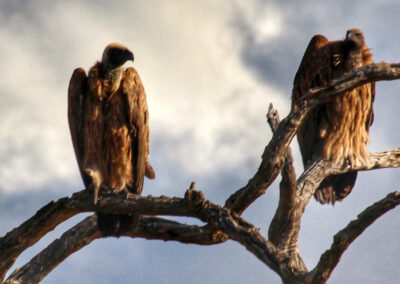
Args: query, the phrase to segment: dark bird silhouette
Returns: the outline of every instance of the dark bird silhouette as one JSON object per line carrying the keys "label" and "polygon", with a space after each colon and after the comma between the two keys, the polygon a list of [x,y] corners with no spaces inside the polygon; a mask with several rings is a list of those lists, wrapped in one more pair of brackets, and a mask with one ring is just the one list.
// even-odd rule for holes
{"label": "dark bird silhouette", "polygon": [[[86,188],[92,189],[94,194],[94,204],[98,202],[98,192],[103,187],[111,189],[115,193],[126,191],[140,195],[142,191],[145,174],[150,179],[155,178],[155,173],[148,161],[149,147],[149,117],[144,88],[137,71],[133,68],[122,68],[126,61],[134,59],[133,53],[126,47],[117,43],[111,43],[104,50],[101,62],[97,62],[89,71],[88,77],[82,68],[75,69],[70,80],[68,92],[68,118],[72,140],[81,175]],[[135,226],[138,221],[138,214],[127,215],[103,214],[98,213],[98,228],[106,235],[119,234]]]}
{"label": "dark bird silhouette", "polygon": [[[312,110],[303,122],[298,131],[297,135],[304,166],[307,167],[310,163],[319,159],[329,160],[339,164],[348,163],[355,165],[369,160],[369,153],[366,145],[369,140],[369,129],[373,121],[373,103],[375,92],[375,83],[368,83],[355,88]],[[330,41],[322,35],[315,35],[311,40],[306,50],[295,77],[292,95],[292,106],[305,95],[310,88],[329,85],[332,80],[354,69],[373,62],[372,55],[365,43],[363,33],[358,29],[349,29],[344,40]],[[356,181],[357,172],[348,172],[350,173],[329,176],[321,183],[315,194],[316,199],[323,204],[339,202],[350,193]]]}

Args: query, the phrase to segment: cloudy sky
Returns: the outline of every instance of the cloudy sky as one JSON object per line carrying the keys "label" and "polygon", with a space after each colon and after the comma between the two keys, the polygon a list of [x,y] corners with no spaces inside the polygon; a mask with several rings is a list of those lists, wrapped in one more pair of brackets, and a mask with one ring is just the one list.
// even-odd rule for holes
{"label": "cloudy sky", "polygon": [[[362,29],[376,61],[400,62],[400,36],[398,32],[400,7],[397,1],[310,1],[223,1],[182,1],[162,0],[140,1],[0,1],[0,177],[0,235],[4,234],[31,216],[47,202],[70,194],[83,188],[70,140],[66,115],[68,82],[74,68],[79,66],[88,69],[99,59],[105,46],[111,42],[122,42],[134,51],[135,61],[132,65],[138,70],[146,89],[150,113],[151,139],[151,161],[157,173],[157,180],[145,182],[144,194],[182,196],[193,179],[208,198],[221,205],[232,192],[246,184],[260,163],[260,156],[271,135],[264,118],[269,103],[273,102],[283,116],[287,114],[293,77],[309,40],[314,34],[321,33],[331,39],[343,38],[348,28],[357,27]],[[243,247],[233,242],[210,247],[122,238],[96,241],[70,257],[50,274],[42,283],[279,283],[279,278]],[[321,253],[330,246],[333,234],[342,228],[367,206],[399,187],[398,169],[360,173],[354,192],[343,202],[332,207],[321,206],[312,199],[304,215],[300,237],[300,249],[309,269],[315,265]],[[392,283],[399,280],[399,210],[393,210],[373,224],[346,252],[331,278],[330,283]],[[374,124],[371,131],[370,151],[392,149],[400,145],[399,119],[399,82],[379,82],[377,88]],[[244,213],[244,217],[267,233],[269,223],[276,209],[278,192],[276,184]],[[81,215],[66,222],[21,256],[14,267],[21,266],[51,241],[85,216]],[[297,173],[302,171],[297,145],[294,141]]]}

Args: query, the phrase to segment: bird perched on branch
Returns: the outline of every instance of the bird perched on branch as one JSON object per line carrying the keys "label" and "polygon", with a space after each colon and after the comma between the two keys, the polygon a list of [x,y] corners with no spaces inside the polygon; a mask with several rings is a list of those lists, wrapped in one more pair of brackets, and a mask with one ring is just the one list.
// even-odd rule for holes
{"label": "bird perched on branch", "polygon": [[[369,160],[369,153],[365,144],[369,141],[369,129],[373,121],[373,103],[375,92],[375,83],[367,83],[337,96],[330,101],[317,107],[310,112],[299,128],[297,135],[303,161],[305,168],[314,161],[321,159],[329,160],[340,165],[344,163],[355,165]],[[306,50],[295,77],[292,95],[292,107],[301,98],[306,95],[308,90],[315,87],[328,86],[332,80],[354,69],[373,62],[371,53],[365,43],[363,34],[361,30],[354,28],[347,31],[345,40],[330,41],[322,35],[315,35],[311,40]],[[316,199],[323,204],[339,202],[350,193],[355,183],[357,172],[348,172],[350,173],[329,176],[321,183],[315,194]]]}
{"label": "bird perched on branch", "polygon": [[[137,72],[134,68],[122,68],[126,61],[134,59],[133,53],[126,47],[117,43],[111,43],[104,50],[101,62],[97,62],[89,71],[87,76],[82,68],[75,69],[70,80],[68,92],[68,118],[71,136],[81,175],[86,188],[92,188],[94,195],[94,204],[98,202],[98,192],[103,187],[111,189],[115,193],[126,191],[140,195],[142,191],[145,176],[151,179],[155,178],[155,173],[148,161],[149,147],[149,117],[144,88]],[[99,214],[98,213],[98,224],[100,231],[107,235],[120,233],[131,228],[138,222],[138,215]]]}

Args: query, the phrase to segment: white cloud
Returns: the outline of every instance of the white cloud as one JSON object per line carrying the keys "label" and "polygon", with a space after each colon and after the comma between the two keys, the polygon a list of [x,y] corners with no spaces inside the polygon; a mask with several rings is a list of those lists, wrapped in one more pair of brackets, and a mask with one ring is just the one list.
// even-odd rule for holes
{"label": "white cloud", "polygon": [[255,38],[256,43],[259,43],[267,41],[281,34],[283,30],[283,16],[279,10],[276,4],[271,1],[267,3],[263,2],[257,5],[250,5],[246,2],[240,1],[236,1],[237,9],[242,15],[241,20],[245,22],[247,27],[251,29],[253,34]]}

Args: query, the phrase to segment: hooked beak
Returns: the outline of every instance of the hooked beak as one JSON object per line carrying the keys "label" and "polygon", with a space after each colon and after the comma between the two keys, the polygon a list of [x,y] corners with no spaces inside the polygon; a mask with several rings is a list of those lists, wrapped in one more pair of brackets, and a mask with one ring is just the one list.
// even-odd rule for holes
{"label": "hooked beak", "polygon": [[126,56],[127,60],[129,60],[133,62],[134,60],[134,55],[130,50],[126,50]]}

